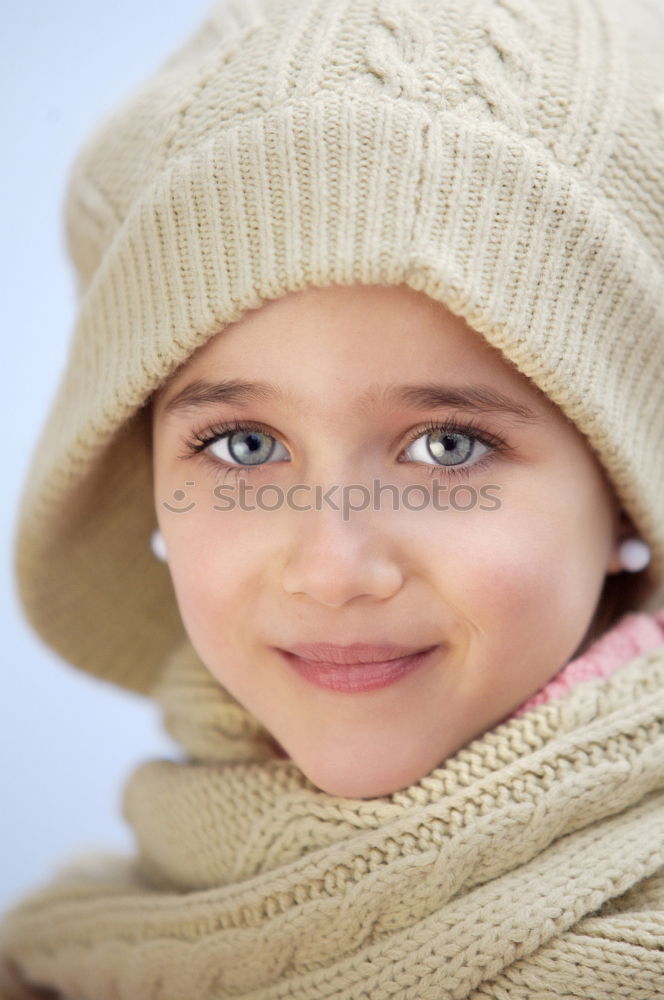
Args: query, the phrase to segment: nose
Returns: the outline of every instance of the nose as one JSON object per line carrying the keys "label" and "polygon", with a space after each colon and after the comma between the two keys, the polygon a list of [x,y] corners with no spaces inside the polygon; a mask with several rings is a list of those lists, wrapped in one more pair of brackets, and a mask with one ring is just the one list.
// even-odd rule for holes
{"label": "nose", "polygon": [[331,607],[340,607],[357,597],[369,597],[384,600],[394,596],[403,586],[403,573],[388,536],[376,522],[376,514],[368,510],[360,517],[356,511],[345,521],[340,510],[324,509],[307,512],[301,519],[291,538],[289,555],[283,571],[282,579],[284,590],[291,595],[304,594],[319,603]]}

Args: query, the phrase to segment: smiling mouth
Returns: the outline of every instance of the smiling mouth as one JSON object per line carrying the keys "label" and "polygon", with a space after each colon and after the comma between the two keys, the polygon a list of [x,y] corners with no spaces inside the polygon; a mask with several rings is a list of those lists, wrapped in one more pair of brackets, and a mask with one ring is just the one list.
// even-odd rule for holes
{"label": "smiling mouth", "polygon": [[346,645],[340,645],[324,642],[299,643],[281,651],[296,656],[305,661],[341,665],[365,665],[375,663],[385,663],[414,656],[435,648],[435,644],[425,647],[409,646],[393,643],[374,644],[358,642]]}
{"label": "smiling mouth", "polygon": [[340,655],[346,658],[340,662],[327,659],[311,659],[300,656],[288,650],[277,650],[286,663],[304,680],[317,687],[337,692],[356,693],[374,690],[392,685],[430,662],[438,646],[432,646],[412,652],[404,656],[393,656],[389,659],[357,660],[350,660],[349,657],[359,655],[348,646]]}

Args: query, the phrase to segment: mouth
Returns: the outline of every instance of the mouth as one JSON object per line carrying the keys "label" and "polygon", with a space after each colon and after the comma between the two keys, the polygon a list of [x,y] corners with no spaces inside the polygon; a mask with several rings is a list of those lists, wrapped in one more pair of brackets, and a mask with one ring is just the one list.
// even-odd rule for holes
{"label": "mouth", "polygon": [[339,692],[357,693],[386,687],[400,680],[426,664],[432,659],[438,645],[421,648],[406,647],[393,644],[372,645],[355,643],[349,646],[336,646],[325,643],[299,644],[288,650],[277,649],[285,663],[306,681],[317,687]]}
{"label": "mouth", "polygon": [[324,642],[315,643],[299,643],[290,647],[285,651],[308,661],[344,665],[358,665],[372,663],[383,663],[411,656],[435,647],[408,646],[392,643],[373,644],[358,642],[346,645],[340,645]]}

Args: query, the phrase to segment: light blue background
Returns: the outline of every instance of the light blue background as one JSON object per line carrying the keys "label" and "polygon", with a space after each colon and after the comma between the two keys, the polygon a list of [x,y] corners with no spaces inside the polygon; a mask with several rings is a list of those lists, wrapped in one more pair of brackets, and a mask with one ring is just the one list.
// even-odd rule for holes
{"label": "light blue background", "polygon": [[0,133],[2,140],[0,167],[2,374],[1,398],[3,443],[0,460],[4,495],[1,511],[2,576],[1,583],[0,794],[1,798],[0,911],[48,878],[54,868],[82,849],[94,848],[132,851],[131,831],[121,818],[121,791],[127,776],[141,760],[174,755],[174,748],[161,732],[157,711],[149,703],[75,671],[44,646],[24,620],[14,591],[12,541],[19,494],[29,458],[62,372],[75,312],[75,279],[65,254],[62,206],[67,170],[80,145],[102,116],[136,87],[195,29],[211,4],[206,0],[57,0],[2,0],[0,54]]}

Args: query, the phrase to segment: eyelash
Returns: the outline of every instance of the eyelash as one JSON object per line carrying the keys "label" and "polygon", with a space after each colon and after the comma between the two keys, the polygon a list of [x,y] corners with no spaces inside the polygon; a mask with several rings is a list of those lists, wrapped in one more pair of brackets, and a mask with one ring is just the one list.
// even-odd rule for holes
{"label": "eyelash", "polygon": [[[419,463],[411,459],[399,460],[422,465],[428,475],[432,476],[440,474],[449,478],[467,477],[469,472],[483,467],[500,455],[506,454],[514,450],[503,439],[487,431],[468,417],[465,423],[458,423],[453,419],[441,422],[430,421],[419,427],[409,438],[402,451],[406,450],[419,438],[435,431],[441,431],[445,434],[462,434],[493,449],[471,465],[458,467],[424,463]],[[224,436],[240,431],[260,433],[275,438],[271,430],[259,423],[234,420],[218,425],[208,426],[193,432],[192,437],[184,441],[186,452],[178,457],[186,460],[204,452],[207,447]],[[262,470],[271,463],[265,462],[259,465],[228,465],[219,459],[203,454],[204,460],[210,463],[218,475],[222,471],[237,477],[241,471]]]}

